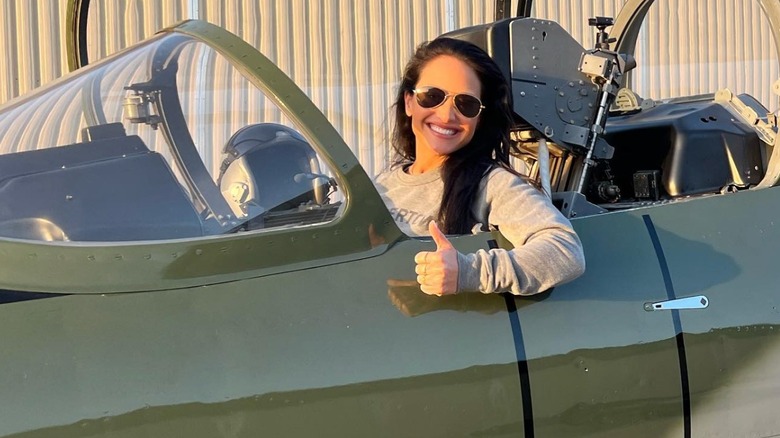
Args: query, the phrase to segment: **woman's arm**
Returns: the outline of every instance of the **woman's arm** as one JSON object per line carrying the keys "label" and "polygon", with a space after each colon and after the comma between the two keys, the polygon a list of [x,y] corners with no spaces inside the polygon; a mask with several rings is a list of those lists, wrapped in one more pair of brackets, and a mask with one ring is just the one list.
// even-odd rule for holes
{"label": "woman's arm", "polygon": [[458,291],[510,292],[516,295],[529,295],[545,291],[559,284],[573,280],[584,272],[585,264],[582,246],[569,221],[557,210],[543,193],[520,178],[503,169],[496,169],[489,174],[477,208],[484,208],[482,216],[486,215],[489,226],[496,227],[515,247],[511,250],[500,249],[482,250],[469,254],[458,253]]}

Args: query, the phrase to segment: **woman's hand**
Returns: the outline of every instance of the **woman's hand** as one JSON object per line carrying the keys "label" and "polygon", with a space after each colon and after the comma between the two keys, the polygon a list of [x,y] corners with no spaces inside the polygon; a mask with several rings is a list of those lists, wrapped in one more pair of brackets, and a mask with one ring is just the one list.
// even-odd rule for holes
{"label": "woman's hand", "polygon": [[421,289],[426,294],[439,296],[456,293],[458,284],[458,262],[457,251],[432,220],[429,225],[429,231],[437,247],[435,252],[421,251],[415,255],[417,279]]}

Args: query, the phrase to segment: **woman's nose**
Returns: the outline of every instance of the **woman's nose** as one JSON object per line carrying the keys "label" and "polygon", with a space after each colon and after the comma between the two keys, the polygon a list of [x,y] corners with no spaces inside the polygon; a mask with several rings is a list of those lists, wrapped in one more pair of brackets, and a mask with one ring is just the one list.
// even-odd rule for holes
{"label": "woman's nose", "polygon": [[447,122],[458,117],[454,106],[454,102],[451,96],[447,96],[445,100],[440,106],[436,108],[436,113],[439,118],[443,121]]}

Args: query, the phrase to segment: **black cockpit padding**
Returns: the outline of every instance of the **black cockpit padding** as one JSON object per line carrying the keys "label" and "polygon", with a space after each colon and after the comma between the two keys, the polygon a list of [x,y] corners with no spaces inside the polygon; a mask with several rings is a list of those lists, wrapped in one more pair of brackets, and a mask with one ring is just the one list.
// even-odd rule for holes
{"label": "black cockpit padding", "polygon": [[96,141],[102,139],[119,138],[127,136],[126,131],[123,124],[119,122],[111,123],[89,126],[82,129],[81,134],[81,138],[83,142]]}
{"label": "black cockpit padding", "polygon": [[[54,224],[72,241],[121,241],[165,239],[198,236],[203,234],[200,218],[186,194],[162,156],[148,150],[139,137],[129,136],[105,141],[97,141],[0,156],[0,223],[31,219],[41,219]],[[24,238],[30,236],[6,236]]]}
{"label": "black cockpit padding", "polygon": [[138,136],[128,136],[120,138],[111,138],[88,142],[8,154],[0,156],[0,186],[5,181],[11,178],[22,175],[69,167],[78,164],[83,164],[142,153],[148,153],[149,150]]}
{"label": "black cockpit padding", "polygon": [[746,187],[760,182],[764,174],[761,151],[761,142],[755,131],[740,121],[735,121],[733,115],[720,104],[711,101],[678,103],[665,103],[632,115],[610,117],[606,127],[605,140],[615,148],[614,156],[610,163],[616,182],[626,193],[631,193],[634,172],[660,170],[662,186],[666,194],[672,197],[717,192],[727,186]]}

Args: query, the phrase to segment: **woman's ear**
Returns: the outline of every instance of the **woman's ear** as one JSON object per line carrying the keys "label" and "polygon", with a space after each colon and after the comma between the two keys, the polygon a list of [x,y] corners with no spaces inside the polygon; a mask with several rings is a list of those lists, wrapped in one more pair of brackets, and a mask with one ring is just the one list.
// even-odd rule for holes
{"label": "woman's ear", "polygon": [[406,91],[404,96],[405,106],[405,112],[407,116],[407,117],[411,117],[412,113],[412,109],[413,99],[414,98],[413,93],[407,92]]}

